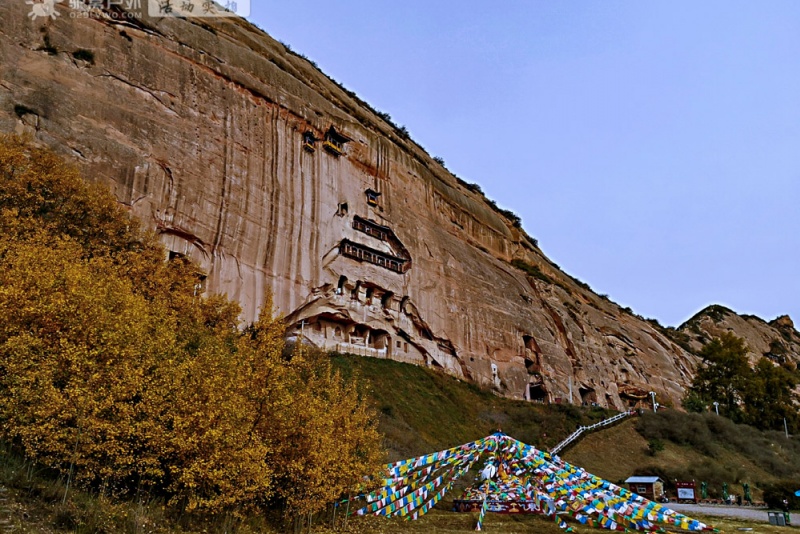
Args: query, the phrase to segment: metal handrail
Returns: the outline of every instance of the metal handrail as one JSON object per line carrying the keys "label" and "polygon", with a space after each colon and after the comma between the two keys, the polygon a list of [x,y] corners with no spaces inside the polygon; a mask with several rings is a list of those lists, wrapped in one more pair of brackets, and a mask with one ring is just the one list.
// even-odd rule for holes
{"label": "metal handrail", "polygon": [[576,440],[585,432],[590,431],[607,426],[636,413],[633,409],[630,411],[622,412],[610,418],[598,422],[589,426],[581,426],[569,436],[550,450],[550,454],[556,454],[562,450],[567,446]]}

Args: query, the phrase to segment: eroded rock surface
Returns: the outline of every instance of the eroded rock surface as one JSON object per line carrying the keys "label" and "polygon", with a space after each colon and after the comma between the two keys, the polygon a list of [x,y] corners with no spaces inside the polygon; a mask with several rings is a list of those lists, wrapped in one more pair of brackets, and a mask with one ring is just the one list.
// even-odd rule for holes
{"label": "eroded rock surface", "polygon": [[706,308],[684,323],[678,330],[684,336],[689,348],[694,352],[699,352],[708,342],[726,332],[731,332],[744,339],[749,351],[747,356],[753,366],[764,356],[778,364],[800,362],[800,334],[795,328],[792,319],[785,315],[768,322],[754,315],[740,315],[729,309],[717,304]]}
{"label": "eroded rock surface", "polygon": [[544,256],[531,239],[480,194],[456,179],[417,145],[308,62],[245,21],[146,19],[125,22],[98,18],[74,18],[67,3],[57,4],[58,18],[30,20],[24,1],[0,1],[0,130],[28,134],[75,160],[89,179],[108,184],[121,202],[160,234],[171,255],[190,256],[207,270],[206,290],[226,293],[242,304],[244,320],[253,320],[269,288],[277,306],[308,341],[332,349],[441,367],[453,375],[488,385],[506,396],[553,402],[571,400],[620,408],[642,401],[650,390],[677,405],[698,360],[651,325],[571,279]]}

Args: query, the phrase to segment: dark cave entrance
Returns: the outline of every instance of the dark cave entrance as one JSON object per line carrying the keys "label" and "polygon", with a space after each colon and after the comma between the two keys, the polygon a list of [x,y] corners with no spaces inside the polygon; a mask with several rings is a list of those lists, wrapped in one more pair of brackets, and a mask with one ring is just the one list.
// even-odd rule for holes
{"label": "dark cave entrance", "polygon": [[546,389],[543,383],[528,383],[528,399],[533,402],[546,403],[548,400],[548,394]]}

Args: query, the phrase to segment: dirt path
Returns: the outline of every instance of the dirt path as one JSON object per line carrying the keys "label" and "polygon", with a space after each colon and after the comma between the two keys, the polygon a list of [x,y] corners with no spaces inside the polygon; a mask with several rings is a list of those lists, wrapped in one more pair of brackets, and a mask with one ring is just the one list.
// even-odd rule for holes
{"label": "dirt path", "polygon": [[710,516],[719,516],[744,519],[768,523],[768,517],[767,510],[763,508],[756,508],[733,506],[705,506],[690,504],[684,504],[670,503],[665,505],[674,510],[690,516],[694,513]]}

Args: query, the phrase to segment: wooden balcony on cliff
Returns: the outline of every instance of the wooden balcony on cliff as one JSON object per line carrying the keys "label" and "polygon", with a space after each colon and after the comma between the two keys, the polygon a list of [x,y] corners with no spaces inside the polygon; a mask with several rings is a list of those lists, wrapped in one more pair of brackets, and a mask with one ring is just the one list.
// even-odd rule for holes
{"label": "wooden balcony on cliff", "polygon": [[332,125],[326,133],[323,146],[327,151],[337,156],[344,154],[344,144],[353,140],[335,129]]}
{"label": "wooden balcony on cliff", "polygon": [[312,132],[308,131],[303,134],[303,142],[302,146],[304,150],[310,153],[314,153],[317,147],[315,147],[317,139]]}
{"label": "wooden balcony on cliff", "polygon": [[411,255],[390,227],[378,224],[374,221],[363,218],[356,215],[353,220],[353,228],[374,238],[389,244],[392,251],[392,255],[398,257],[407,263],[404,264],[407,271],[411,264]]}
{"label": "wooden balcony on cliff", "polygon": [[365,192],[368,205],[375,207],[379,206],[379,198],[381,195],[381,193],[368,188]]}
{"label": "wooden balcony on cliff", "polygon": [[362,218],[358,216],[355,216],[353,222],[353,228],[379,240],[384,241],[389,241],[389,237],[394,234],[388,227],[380,225],[376,223]]}
{"label": "wooden balcony on cliff", "polygon": [[343,239],[340,245],[340,253],[347,257],[379,266],[400,274],[404,273],[409,269],[410,264],[407,260],[385,253],[346,239]]}

